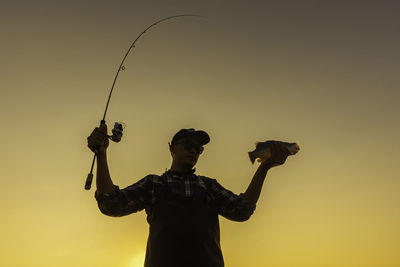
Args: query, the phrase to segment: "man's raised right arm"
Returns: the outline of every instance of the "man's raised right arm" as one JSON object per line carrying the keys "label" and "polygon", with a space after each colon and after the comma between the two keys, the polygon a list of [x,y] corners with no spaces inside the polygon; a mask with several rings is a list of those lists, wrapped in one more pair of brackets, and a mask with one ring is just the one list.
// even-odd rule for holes
{"label": "man's raised right arm", "polygon": [[115,187],[111,179],[108,166],[107,159],[107,155],[106,150],[102,151],[97,152],[97,163],[96,182],[97,192],[98,194],[111,193],[114,191],[114,187]]}
{"label": "man's raised right arm", "polygon": [[115,217],[119,217],[143,210],[146,204],[151,202],[151,186],[152,176],[146,177],[128,187],[121,189],[112,182],[109,171],[107,160],[107,153],[106,153],[109,143],[107,135],[107,127],[104,123],[98,128],[96,128],[88,138],[88,147],[93,151],[97,151],[97,161],[96,184],[97,189],[95,193],[95,197],[98,203],[98,206],[101,212],[106,215]]}

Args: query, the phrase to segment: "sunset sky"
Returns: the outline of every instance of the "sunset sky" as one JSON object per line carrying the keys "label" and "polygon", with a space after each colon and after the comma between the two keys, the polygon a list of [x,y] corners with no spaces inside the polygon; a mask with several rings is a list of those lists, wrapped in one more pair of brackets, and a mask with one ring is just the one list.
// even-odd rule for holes
{"label": "sunset sky", "polygon": [[108,154],[111,177],[122,189],[149,174],[161,174],[172,164],[167,144],[180,128],[195,128],[207,131],[211,139],[197,165],[197,173],[217,179],[220,184],[238,194],[245,191],[258,165],[250,162],[247,152],[254,149],[256,141],[277,140],[299,143],[300,152],[269,172],[255,212],[248,222],[237,223],[220,217],[222,250],[227,267],[370,267],[400,267],[400,137],[400,5],[395,1],[182,1],[26,1],[2,1],[0,9],[1,44],[0,49],[0,77],[1,81],[0,116],[2,127],[0,198],[1,221],[0,266],[59,267],[142,267],[148,232],[145,211],[116,219],[101,214],[94,198],[95,182],[90,192],[83,189],[93,155],[87,147],[86,138],[100,122],[115,73],[129,45],[147,26],[162,18],[180,14],[200,14],[208,18],[186,17],[165,21],[144,34],[125,62],[126,69],[118,77],[106,120],[110,130],[116,120],[126,124],[122,142],[109,144]]}

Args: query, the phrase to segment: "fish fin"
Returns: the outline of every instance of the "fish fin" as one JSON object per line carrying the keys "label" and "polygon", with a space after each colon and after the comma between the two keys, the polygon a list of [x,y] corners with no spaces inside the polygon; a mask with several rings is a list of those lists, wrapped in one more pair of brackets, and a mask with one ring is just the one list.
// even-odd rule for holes
{"label": "fish fin", "polygon": [[253,165],[255,160],[254,151],[251,152],[248,152],[249,157],[251,162],[252,162]]}

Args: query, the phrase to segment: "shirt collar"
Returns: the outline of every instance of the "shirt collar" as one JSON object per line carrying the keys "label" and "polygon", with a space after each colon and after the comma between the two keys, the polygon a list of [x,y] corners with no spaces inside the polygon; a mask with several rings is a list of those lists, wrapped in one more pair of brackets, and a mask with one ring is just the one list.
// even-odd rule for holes
{"label": "shirt collar", "polygon": [[196,170],[194,167],[192,170],[183,172],[178,171],[174,171],[170,169],[165,172],[164,174],[169,175],[175,177],[181,178],[192,177],[196,175],[194,174]]}

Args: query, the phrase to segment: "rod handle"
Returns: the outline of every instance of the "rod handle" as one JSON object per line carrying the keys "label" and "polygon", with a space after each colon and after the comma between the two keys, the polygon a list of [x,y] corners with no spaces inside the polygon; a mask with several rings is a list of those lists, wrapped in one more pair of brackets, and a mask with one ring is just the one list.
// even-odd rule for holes
{"label": "rod handle", "polygon": [[95,151],[92,163],[90,172],[87,177],[85,184],[85,190],[90,190],[93,178],[93,172],[94,164],[96,159],[97,153],[98,152],[96,149]]}
{"label": "rod handle", "polygon": [[86,180],[85,186],[85,190],[90,190],[93,178],[93,173],[89,173]]}
{"label": "rod handle", "polygon": [[[93,171],[94,165],[98,151],[99,150],[95,150],[93,159],[90,172],[88,175],[86,179],[85,186],[84,185],[85,190],[90,190],[93,178]],[[100,122],[100,127],[102,124],[106,124],[105,123],[104,117]]]}

